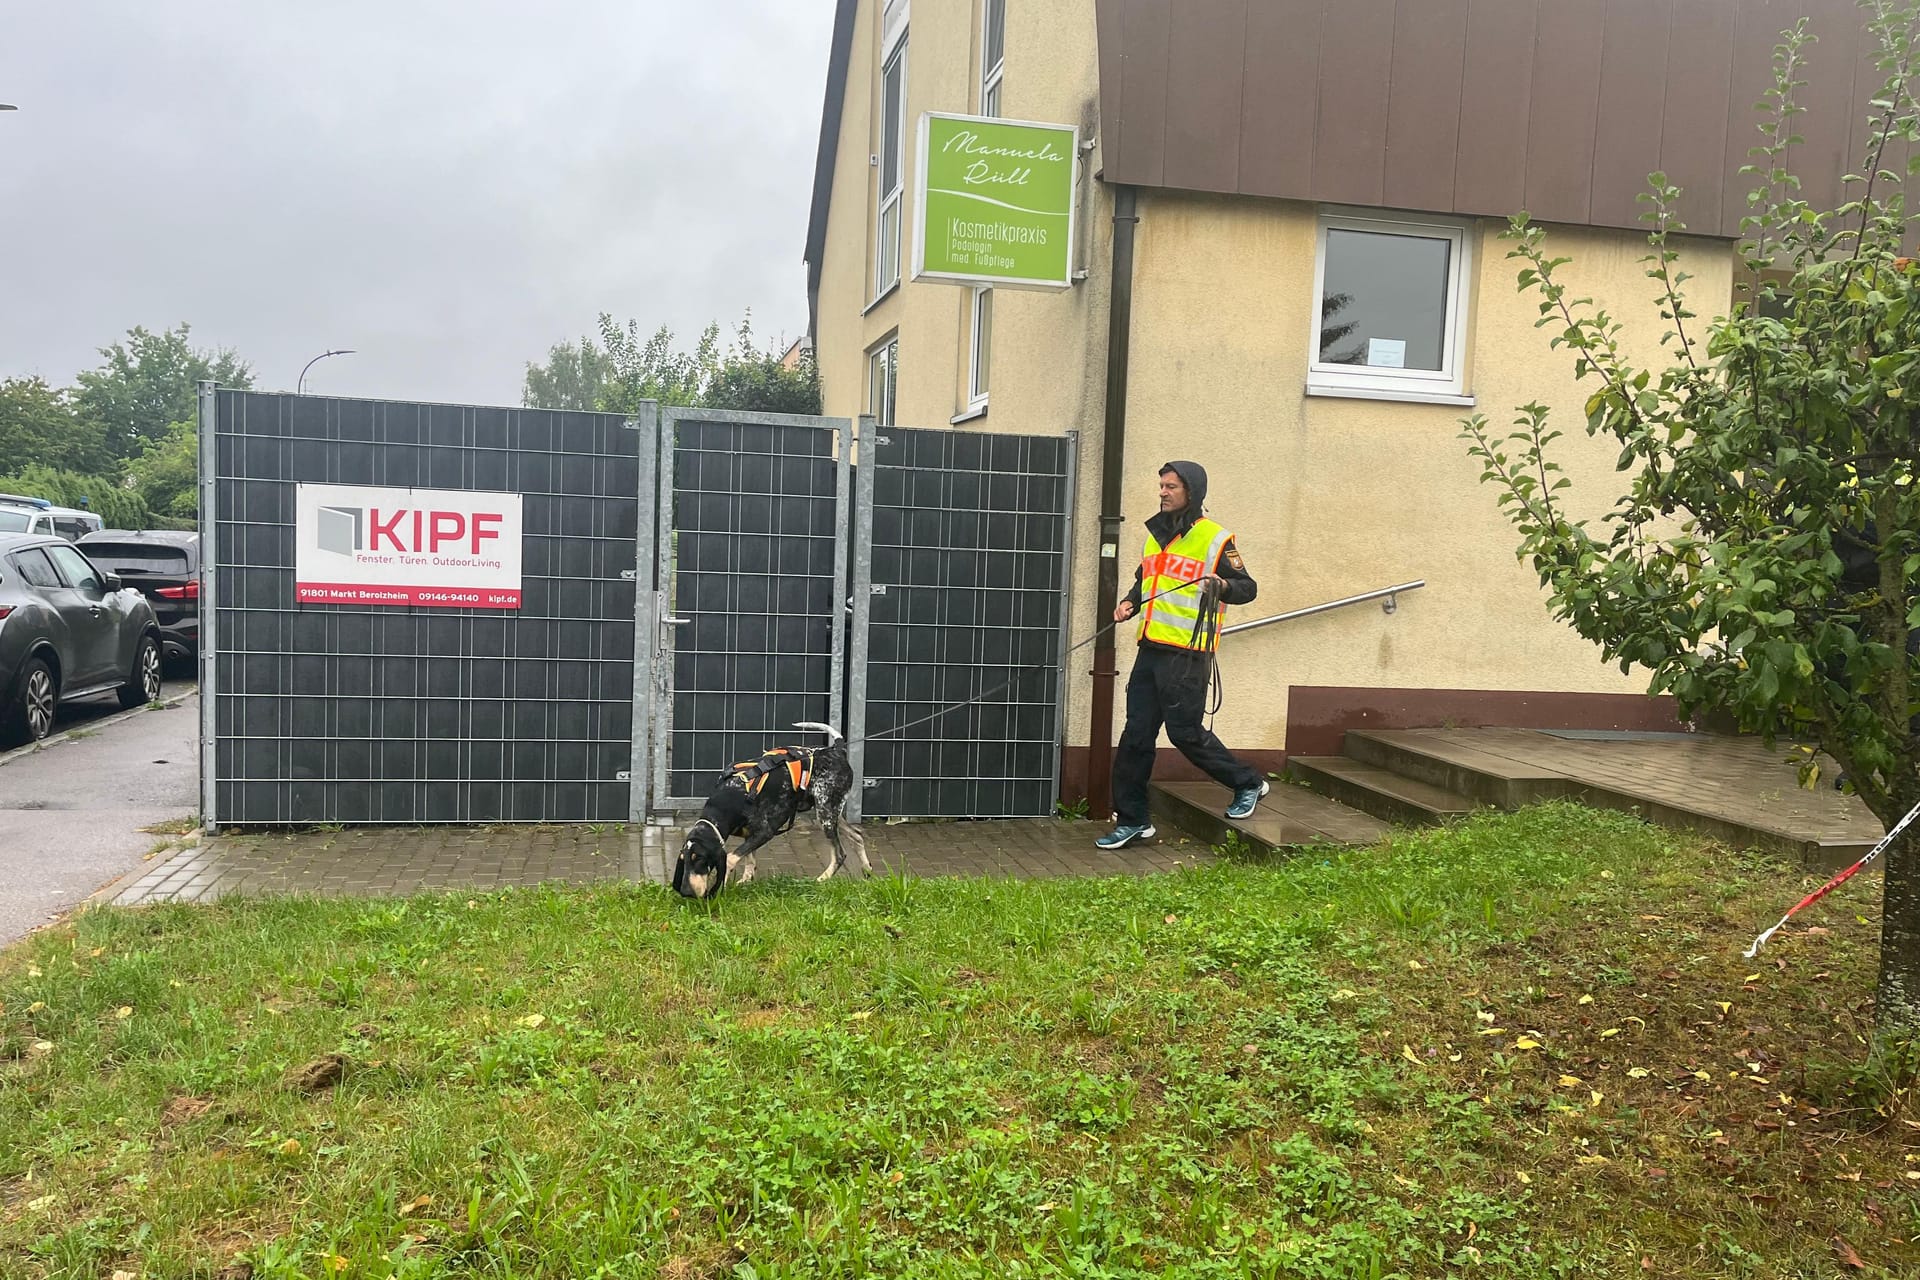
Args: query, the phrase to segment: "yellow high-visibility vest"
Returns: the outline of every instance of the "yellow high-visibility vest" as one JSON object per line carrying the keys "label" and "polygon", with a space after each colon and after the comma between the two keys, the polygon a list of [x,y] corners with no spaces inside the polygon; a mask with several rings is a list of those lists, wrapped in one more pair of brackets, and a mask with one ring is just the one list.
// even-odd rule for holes
{"label": "yellow high-visibility vest", "polygon": [[1202,518],[1166,548],[1161,547],[1151,532],[1147,535],[1141,573],[1142,610],[1139,639],[1173,647],[1206,651],[1215,650],[1220,629],[1224,624],[1224,604],[1217,605],[1212,624],[1202,627],[1200,580],[1215,573],[1232,533],[1210,519]]}

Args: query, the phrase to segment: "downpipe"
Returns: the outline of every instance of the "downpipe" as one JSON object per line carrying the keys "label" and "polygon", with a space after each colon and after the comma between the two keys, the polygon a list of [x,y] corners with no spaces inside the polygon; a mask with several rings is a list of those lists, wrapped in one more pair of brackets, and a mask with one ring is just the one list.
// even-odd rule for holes
{"label": "downpipe", "polygon": [[1135,233],[1138,222],[1136,188],[1120,184],[1115,189],[1113,245],[1101,481],[1100,537],[1094,626],[1104,628],[1094,646],[1089,730],[1088,779],[1089,815],[1099,822],[1112,814],[1113,707],[1117,674],[1115,636],[1120,628],[1108,627],[1119,601],[1120,539],[1124,517],[1121,511],[1126,429]]}

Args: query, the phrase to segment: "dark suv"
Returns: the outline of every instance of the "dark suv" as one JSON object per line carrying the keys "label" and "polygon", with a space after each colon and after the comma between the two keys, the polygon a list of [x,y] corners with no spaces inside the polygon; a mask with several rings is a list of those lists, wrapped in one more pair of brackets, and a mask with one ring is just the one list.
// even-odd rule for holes
{"label": "dark suv", "polygon": [[150,602],[159,625],[164,658],[189,662],[197,657],[199,630],[199,535],[193,532],[108,530],[84,535],[77,544],[97,567],[120,575],[127,585],[138,589]]}
{"label": "dark suv", "polygon": [[0,743],[10,745],[37,740],[51,731],[58,702],[116,691],[122,706],[132,708],[152,701],[161,690],[160,632],[151,607],[140,593],[124,587],[118,575],[95,567],[74,545],[53,536],[0,533]]}

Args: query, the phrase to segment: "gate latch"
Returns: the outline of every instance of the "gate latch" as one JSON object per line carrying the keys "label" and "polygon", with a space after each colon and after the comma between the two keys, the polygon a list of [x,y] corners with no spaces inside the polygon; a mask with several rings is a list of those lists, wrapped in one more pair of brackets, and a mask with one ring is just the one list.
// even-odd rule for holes
{"label": "gate latch", "polygon": [[632,776],[630,770],[620,770],[615,773],[614,780],[618,782],[631,782]]}

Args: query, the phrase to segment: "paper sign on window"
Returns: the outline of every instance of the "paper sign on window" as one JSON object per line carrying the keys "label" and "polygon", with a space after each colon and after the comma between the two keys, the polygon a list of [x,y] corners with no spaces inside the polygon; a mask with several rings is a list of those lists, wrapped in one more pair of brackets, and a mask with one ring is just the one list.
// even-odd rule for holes
{"label": "paper sign on window", "polygon": [[1367,366],[1382,368],[1405,368],[1407,342],[1399,339],[1369,338]]}

